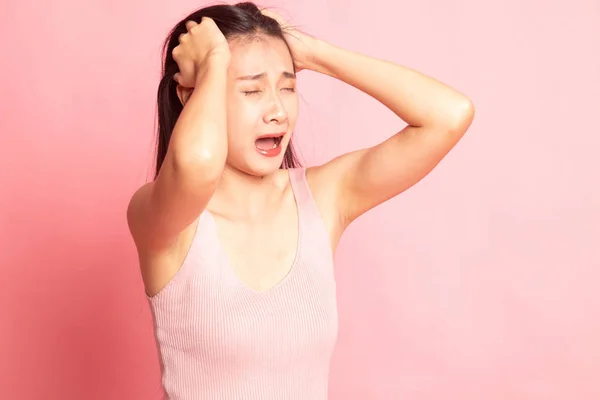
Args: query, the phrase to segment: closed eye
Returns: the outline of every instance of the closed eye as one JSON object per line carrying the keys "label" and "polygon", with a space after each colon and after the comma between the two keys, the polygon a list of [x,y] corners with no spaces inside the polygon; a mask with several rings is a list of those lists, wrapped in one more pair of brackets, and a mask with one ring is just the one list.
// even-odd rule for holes
{"label": "closed eye", "polygon": [[[249,95],[256,94],[262,92],[259,90],[256,90],[252,91],[242,91],[243,94],[247,96]],[[292,87],[293,88],[283,88],[282,90],[288,91],[291,92],[295,92],[296,90],[296,89]]]}

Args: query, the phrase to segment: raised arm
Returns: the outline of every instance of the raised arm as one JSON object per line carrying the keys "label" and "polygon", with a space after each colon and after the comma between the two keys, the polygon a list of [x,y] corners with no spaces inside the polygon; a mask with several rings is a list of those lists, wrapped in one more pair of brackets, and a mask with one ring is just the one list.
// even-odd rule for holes
{"label": "raised arm", "polygon": [[[163,250],[175,242],[179,234],[197,218],[206,206],[215,190],[224,167],[227,153],[226,118],[226,101],[227,71],[230,60],[229,50],[222,47],[222,51],[215,51],[215,36],[220,40],[218,29],[212,20],[206,19],[199,25],[192,22],[188,23],[188,33],[180,38],[181,45],[173,49],[173,56],[180,66],[180,72],[176,77],[179,83],[188,87],[194,87],[193,91],[180,86],[178,92],[184,106],[173,130],[165,159],[155,180],[139,189],[133,196],[129,205],[127,215],[131,232],[138,247],[150,252]],[[228,46],[223,37],[220,46]]]}
{"label": "raised arm", "polygon": [[348,224],[363,213],[399,194],[419,181],[434,168],[462,137],[470,125],[474,116],[474,107],[466,96],[438,81],[406,67],[343,49],[321,41],[316,41],[312,46],[312,60],[310,68],[343,81],[372,96],[386,106],[409,125],[387,140],[375,146],[343,155],[316,169],[316,173],[333,183],[334,196],[340,219],[344,224]]}

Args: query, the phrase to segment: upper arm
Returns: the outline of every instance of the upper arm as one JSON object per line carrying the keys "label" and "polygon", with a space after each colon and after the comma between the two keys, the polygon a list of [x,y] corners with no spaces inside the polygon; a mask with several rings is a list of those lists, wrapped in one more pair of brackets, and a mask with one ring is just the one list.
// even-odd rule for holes
{"label": "upper arm", "polygon": [[215,168],[203,163],[192,162],[176,164],[168,154],[156,179],[137,190],[131,198],[127,211],[127,217],[129,228],[138,248],[143,248],[149,251],[158,251],[166,248],[174,244],[182,231],[196,220],[206,206],[215,190],[220,174],[214,172]]}
{"label": "upper arm", "polygon": [[460,127],[420,127],[408,126],[387,140],[373,147],[360,150],[343,155],[322,166],[324,173],[328,175],[329,182],[334,182],[335,206],[343,224],[347,225],[359,216],[378,205],[394,197],[417,183],[437,165],[462,137],[470,123],[470,119]]}

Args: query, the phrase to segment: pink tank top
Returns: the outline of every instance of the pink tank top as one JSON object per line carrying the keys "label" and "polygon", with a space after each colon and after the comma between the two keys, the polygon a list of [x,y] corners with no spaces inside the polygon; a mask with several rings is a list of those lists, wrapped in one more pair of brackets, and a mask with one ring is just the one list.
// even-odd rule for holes
{"label": "pink tank top", "polygon": [[304,168],[289,169],[291,184],[298,208],[299,232],[297,255],[290,272],[279,284],[265,292],[257,292],[244,285],[234,273],[218,240],[214,220],[207,210],[200,216],[196,233],[187,257],[175,277],[156,295],[149,298],[161,360],[162,381],[168,400],[252,400],[289,399],[308,400],[327,400],[330,361],[337,337],[338,321],[333,261],[329,237],[307,183]]}

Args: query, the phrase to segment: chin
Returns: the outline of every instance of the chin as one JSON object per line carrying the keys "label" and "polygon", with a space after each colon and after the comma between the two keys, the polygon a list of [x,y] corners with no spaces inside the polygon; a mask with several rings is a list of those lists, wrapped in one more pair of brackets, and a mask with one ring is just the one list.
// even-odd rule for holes
{"label": "chin", "polygon": [[251,176],[260,177],[272,175],[281,169],[284,157],[288,147],[288,143],[281,143],[281,148],[276,152],[271,152],[267,153],[255,148],[236,149],[237,151],[230,151],[228,155],[228,162],[229,166]]}
{"label": "chin", "polygon": [[276,159],[270,160],[267,162],[255,163],[249,164],[250,174],[258,177],[267,176],[276,173],[280,168],[283,161],[283,157],[277,157]]}
{"label": "chin", "polygon": [[271,175],[277,172],[280,168],[283,161],[283,157],[274,157],[274,158],[265,162],[265,160],[257,160],[254,158],[250,160],[247,159],[244,163],[228,163],[229,167],[239,171],[245,174],[256,177],[262,177]]}
{"label": "chin", "polygon": [[250,157],[249,158],[246,165],[249,173],[255,176],[265,176],[270,175],[277,172],[280,168],[283,162],[285,152],[286,148],[283,148],[279,155],[268,157],[257,152]]}

